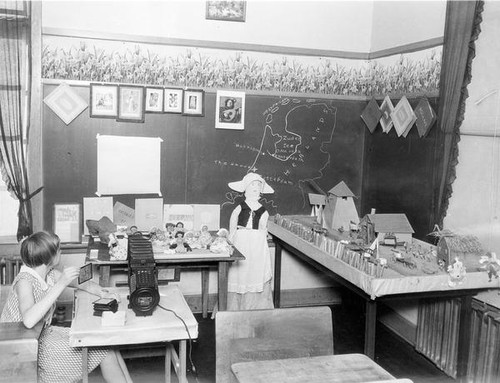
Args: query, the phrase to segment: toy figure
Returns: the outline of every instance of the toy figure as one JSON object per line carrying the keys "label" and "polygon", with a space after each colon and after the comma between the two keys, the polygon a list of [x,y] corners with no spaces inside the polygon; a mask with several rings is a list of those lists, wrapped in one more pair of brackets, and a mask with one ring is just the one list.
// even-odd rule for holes
{"label": "toy figure", "polygon": [[177,231],[176,234],[175,241],[174,243],[170,245],[170,249],[174,249],[176,253],[185,253],[192,250],[188,243],[185,242],[184,237],[184,232],[180,231]]}
{"label": "toy figure", "polygon": [[227,253],[232,254],[233,250],[233,248],[228,239],[229,235],[229,233],[226,229],[222,228],[217,232],[217,236],[210,245],[210,251],[214,253]]}
{"label": "toy figure", "polygon": [[203,225],[201,229],[201,232],[198,239],[201,247],[202,248],[206,249],[212,242],[213,240],[212,236],[209,231],[207,225]]}
{"label": "toy figure", "polygon": [[500,268],[500,260],[498,260],[495,252],[488,252],[485,256],[481,256],[481,258],[478,262],[482,264],[481,268],[485,269],[488,275],[489,280],[487,281],[491,282],[493,276],[496,280],[497,279],[499,278],[498,271]]}
{"label": "toy figure", "polygon": [[455,257],[455,262],[451,265],[448,266],[447,270],[449,275],[449,279],[448,284],[452,287],[458,284],[461,284],[465,278],[466,274],[466,269],[463,265],[463,262],[460,261],[458,257]]}
{"label": "toy figure", "polygon": [[174,231],[175,233],[175,226],[173,223],[169,222],[165,224],[166,232],[165,234],[167,238],[167,240],[171,240],[175,238]]}
{"label": "toy figure", "polygon": [[244,255],[246,259],[235,263],[230,266],[228,278],[228,310],[240,310],[274,308],[271,291],[271,280],[272,276],[271,265],[271,259],[267,241],[267,225],[269,214],[266,209],[259,201],[262,193],[273,193],[274,191],[261,176],[255,173],[249,173],[240,181],[228,183],[230,188],[238,192],[244,192],[245,200],[235,207],[230,218],[229,239],[238,250]]}

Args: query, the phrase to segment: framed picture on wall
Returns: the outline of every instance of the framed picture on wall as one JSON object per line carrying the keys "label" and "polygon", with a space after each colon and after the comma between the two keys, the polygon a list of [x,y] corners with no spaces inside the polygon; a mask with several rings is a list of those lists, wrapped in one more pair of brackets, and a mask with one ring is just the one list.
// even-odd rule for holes
{"label": "framed picture on wall", "polygon": [[164,107],[163,109],[165,113],[182,113],[183,107],[183,97],[184,93],[182,89],[174,88],[164,88]]}
{"label": "framed picture on wall", "polygon": [[69,124],[88,107],[88,103],[81,97],[66,83],[62,83],[46,97],[45,96],[44,103],[67,125]]}
{"label": "framed picture on wall", "polygon": [[233,21],[244,22],[246,15],[246,1],[206,1],[206,19],[214,20]]}
{"label": "framed picture on wall", "polygon": [[163,92],[163,88],[157,87],[147,87],[145,94],[145,112],[150,113],[163,113],[163,98],[164,94]]}
{"label": "framed picture on wall", "polygon": [[90,83],[90,117],[107,118],[116,118],[118,114],[118,85],[106,85]]}
{"label": "framed picture on wall", "polygon": [[118,116],[117,121],[128,122],[144,122],[145,117],[144,112],[144,88],[140,86],[129,85],[125,86],[119,85],[118,108]]}
{"label": "framed picture on wall", "polygon": [[62,243],[80,243],[82,236],[82,215],[81,204],[77,203],[56,203],[53,208],[53,232],[58,235]]}
{"label": "framed picture on wall", "polygon": [[215,126],[219,129],[225,129],[244,130],[245,99],[245,92],[221,91],[217,91],[216,98],[216,117]]}
{"label": "framed picture on wall", "polygon": [[198,116],[204,116],[204,91],[202,90],[189,89],[184,91],[183,108],[183,115]]}

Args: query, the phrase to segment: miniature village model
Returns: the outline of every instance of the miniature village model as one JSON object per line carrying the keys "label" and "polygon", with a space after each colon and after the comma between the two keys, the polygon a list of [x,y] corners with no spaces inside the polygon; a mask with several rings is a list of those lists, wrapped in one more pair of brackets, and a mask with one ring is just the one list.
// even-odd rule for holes
{"label": "miniature village model", "polygon": [[314,243],[323,250],[364,271],[373,270],[369,274],[377,277],[383,275],[384,268],[389,268],[401,275],[448,274],[451,278],[459,269],[460,278],[467,272],[488,271],[494,279],[500,271],[500,261],[487,259],[478,239],[472,236],[460,236],[447,231],[439,231],[437,246],[413,238],[414,231],[405,213],[370,213],[359,219],[354,201],[355,195],[342,180],[325,194],[316,184],[315,188],[322,194],[309,193],[309,201],[312,206],[311,217],[298,216],[278,217],[280,224],[305,239]]}

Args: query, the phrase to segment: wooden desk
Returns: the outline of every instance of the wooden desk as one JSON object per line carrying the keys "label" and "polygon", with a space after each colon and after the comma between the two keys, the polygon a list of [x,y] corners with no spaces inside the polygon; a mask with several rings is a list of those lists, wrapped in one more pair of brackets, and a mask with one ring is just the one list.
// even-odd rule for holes
{"label": "wooden desk", "polygon": [[[70,347],[82,347],[83,381],[88,383],[87,369],[88,347],[155,343],[166,342],[165,371],[165,381],[170,383],[170,364],[172,364],[180,382],[186,383],[186,340],[198,338],[198,324],[178,287],[173,285],[160,287],[160,305],[173,311],[183,319],[189,331],[189,335],[181,320],[172,313],[157,307],[151,316],[136,316],[134,312],[128,308],[128,288],[110,288],[110,292],[117,292],[120,296],[119,311],[126,311],[126,322],[124,326],[101,326],[101,317],[93,316],[93,307],[92,302],[96,300],[96,296],[87,293],[83,291],[76,291],[74,306],[74,315],[70,331]],[[179,350],[178,355],[170,342],[179,340]]]}
{"label": "wooden desk", "polygon": [[346,354],[342,355],[333,355],[297,358],[258,361],[235,363],[230,367],[239,383],[301,383],[305,382],[312,383],[352,383],[371,382],[389,380],[394,380],[395,378],[375,362],[365,355],[359,354]]}
{"label": "wooden desk", "polygon": [[303,260],[330,277],[364,299],[366,312],[364,353],[373,359],[375,352],[377,302],[381,300],[400,299],[413,299],[416,303],[418,298],[431,298],[436,299],[457,298],[461,299],[460,312],[460,323],[458,343],[457,366],[457,377],[462,378],[466,376],[469,347],[472,296],[476,295],[479,291],[491,288],[491,284],[488,280],[487,273],[483,272],[467,273],[467,277],[460,283],[453,286],[448,285],[448,274],[411,276],[404,276],[392,270],[388,270],[381,279],[367,274],[328,253],[277,224],[270,218],[268,225],[268,230],[276,244],[275,251],[274,299],[275,307],[280,307],[280,290],[282,249]]}
{"label": "wooden desk", "polygon": [[[236,248],[231,256],[217,254],[207,250],[195,249],[187,254],[174,254],[170,255],[160,254],[160,258],[155,258],[158,268],[175,267],[182,269],[201,269],[202,287],[202,306],[203,318],[207,317],[208,305],[209,277],[209,268],[217,268],[218,276],[218,310],[225,311],[227,307],[227,289],[229,264],[236,261],[246,259]],[[110,273],[112,268],[120,269],[125,269],[128,265],[126,260],[120,261],[110,260],[109,251],[107,245],[99,243],[93,243],[88,246],[87,251],[86,262],[95,264],[99,267],[100,277],[100,285],[104,287],[110,286]],[[97,259],[91,259],[90,255],[92,250],[97,250],[98,254]]]}

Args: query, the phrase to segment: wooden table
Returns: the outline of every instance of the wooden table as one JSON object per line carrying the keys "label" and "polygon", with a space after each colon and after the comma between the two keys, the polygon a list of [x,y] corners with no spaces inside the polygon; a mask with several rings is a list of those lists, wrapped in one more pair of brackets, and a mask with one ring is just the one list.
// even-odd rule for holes
{"label": "wooden table", "polygon": [[268,230],[275,244],[274,307],[280,307],[281,260],[283,249],[321,271],[365,300],[365,330],[364,353],[373,359],[375,354],[377,302],[381,300],[402,299],[413,299],[416,303],[418,298],[444,299],[457,298],[461,300],[460,311],[460,321],[458,341],[457,368],[457,377],[463,379],[466,375],[469,344],[472,297],[480,291],[491,288],[486,272],[477,272],[467,273],[467,278],[454,286],[450,286],[447,274],[434,275],[404,276],[390,269],[380,278],[369,275],[317,247],[314,243],[309,242],[276,223],[270,218],[268,225]]}
{"label": "wooden table", "polygon": [[[208,250],[195,249],[191,252],[182,254],[172,254],[170,255],[155,253],[155,259],[158,269],[172,267],[183,269],[201,269],[202,287],[202,307],[203,317],[207,318],[208,304],[209,280],[209,268],[217,268],[218,276],[218,310],[225,311],[227,307],[227,293],[228,273],[229,265],[235,261],[244,260],[245,258],[236,248],[231,255],[213,253]],[[110,286],[110,277],[111,269],[125,269],[128,265],[127,260],[110,260],[109,250],[106,244],[99,243],[89,243],[87,250],[86,262],[98,265],[100,275],[99,282],[101,286],[105,287]],[[92,259],[91,252],[97,250],[97,259]]]}
{"label": "wooden table", "polygon": [[395,378],[375,362],[365,355],[361,354],[346,354],[342,355],[333,355],[297,358],[258,361],[235,363],[230,367],[239,383],[301,383],[305,382],[312,383],[355,383],[394,380]]}
{"label": "wooden table", "polygon": [[[102,326],[101,317],[93,316],[93,307],[92,302],[96,300],[95,296],[80,290],[76,290],[74,306],[74,315],[70,331],[70,337],[69,342],[71,347],[82,347],[83,381],[88,383],[87,364],[89,347],[127,345],[166,342],[165,369],[165,382],[170,382],[170,364],[172,364],[180,382],[186,383],[186,340],[198,338],[198,324],[178,287],[173,285],[160,287],[160,305],[174,312],[183,319],[187,327],[188,333],[182,321],[170,312],[157,307],[151,316],[136,316],[134,312],[128,308],[128,297],[129,289],[124,287],[110,288],[110,292],[118,293],[120,297],[119,311],[126,311],[126,323],[122,326]],[[172,341],[179,341],[179,353],[175,351]]]}

